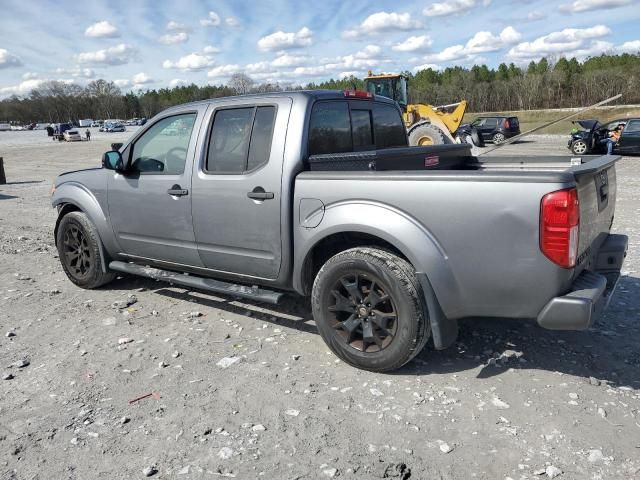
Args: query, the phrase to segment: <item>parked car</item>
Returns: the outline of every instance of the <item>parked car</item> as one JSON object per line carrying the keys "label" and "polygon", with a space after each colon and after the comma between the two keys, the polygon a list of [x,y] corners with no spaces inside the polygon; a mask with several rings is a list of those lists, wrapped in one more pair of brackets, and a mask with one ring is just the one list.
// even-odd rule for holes
{"label": "parked car", "polygon": [[63,136],[65,141],[69,142],[76,141],[81,141],[82,139],[81,135],[80,134],[77,130],[68,130],[64,132]]}
{"label": "parked car", "polygon": [[101,127],[103,125],[104,121],[100,120],[96,120],[92,122],[91,127]]}
{"label": "parked car", "polygon": [[8,123],[0,123],[0,131],[10,131],[11,129],[11,125]]}
{"label": "parked car", "polygon": [[109,123],[105,122],[104,127],[101,131],[110,132],[122,132],[126,131],[126,129],[125,125],[119,122]]}
{"label": "parked car", "polygon": [[[588,329],[606,306],[619,278],[628,237],[609,233],[615,210],[617,157],[565,158],[471,157],[469,144],[409,147],[400,108],[389,99],[336,91],[277,92],[236,98],[212,99],[169,108],[156,116],[118,149],[104,153],[103,168],[65,173],[56,178],[51,202],[58,211],[54,234],[62,267],[73,284],[92,289],[111,281],[121,271],[183,286],[276,304],[286,291],[309,296],[317,329],[331,350],[348,364],[374,371],[395,370],[416,356],[431,337],[436,350],[446,348],[456,340],[459,319],[470,317],[535,318],[541,327],[558,330]],[[179,119],[191,135],[163,135]]]}
{"label": "parked car", "polygon": [[576,155],[583,155],[606,152],[606,146],[600,143],[600,140],[607,138],[610,131],[611,131],[621,124],[625,125],[619,140],[614,147],[613,152],[623,154],[640,154],[640,117],[619,119],[603,124],[594,119],[584,120],[577,120],[572,122],[576,127],[572,132],[568,144],[568,148]]}
{"label": "parked car", "polygon": [[481,137],[483,141],[491,141],[496,144],[499,144],[510,138],[520,134],[520,129],[518,117],[514,116],[482,116],[477,118],[470,124],[464,124],[460,126],[461,131],[465,131],[475,129]]}

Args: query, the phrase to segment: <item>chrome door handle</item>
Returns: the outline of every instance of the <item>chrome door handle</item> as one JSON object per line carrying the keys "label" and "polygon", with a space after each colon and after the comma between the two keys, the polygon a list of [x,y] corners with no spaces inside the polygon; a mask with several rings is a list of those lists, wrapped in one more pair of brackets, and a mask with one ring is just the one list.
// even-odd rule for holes
{"label": "chrome door handle", "polygon": [[174,185],[170,188],[167,191],[168,194],[174,196],[184,196],[188,195],[188,189],[184,189],[180,187],[180,185],[175,184],[177,185]]}
{"label": "chrome door handle", "polygon": [[274,199],[274,193],[272,192],[267,192],[261,187],[255,187],[253,190],[247,193],[247,197],[254,200],[261,200]]}

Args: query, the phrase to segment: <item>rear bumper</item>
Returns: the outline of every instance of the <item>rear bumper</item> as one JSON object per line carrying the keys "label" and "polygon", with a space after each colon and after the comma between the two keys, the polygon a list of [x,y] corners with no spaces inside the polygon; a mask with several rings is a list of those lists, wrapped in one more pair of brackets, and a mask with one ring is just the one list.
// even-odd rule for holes
{"label": "rear bumper", "polygon": [[537,318],[538,324],[544,328],[555,330],[582,330],[590,328],[606,308],[617,285],[623,261],[626,255],[628,244],[628,237],[624,235],[609,235],[598,252],[595,271],[583,271],[574,282],[569,293],[552,299],[542,310]]}

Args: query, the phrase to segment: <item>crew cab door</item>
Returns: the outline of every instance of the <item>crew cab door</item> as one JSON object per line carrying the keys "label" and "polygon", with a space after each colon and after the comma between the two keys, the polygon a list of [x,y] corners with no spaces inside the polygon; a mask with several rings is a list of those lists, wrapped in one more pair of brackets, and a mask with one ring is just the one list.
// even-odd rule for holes
{"label": "crew cab door", "polygon": [[640,120],[629,120],[622,133],[616,149],[617,152],[622,153],[640,153]]}
{"label": "crew cab door", "polygon": [[122,253],[132,257],[157,260],[187,265],[201,266],[201,262],[196,248],[191,215],[191,182],[193,161],[198,127],[206,110],[206,106],[198,106],[192,110],[159,118],[127,147],[123,153],[123,160],[128,167],[125,174],[115,172],[108,180],[108,204],[111,223]]}
{"label": "crew cab door", "polygon": [[472,124],[472,126],[475,127],[484,140],[491,140],[494,133],[495,133],[498,123],[497,118],[484,118],[476,120]]}
{"label": "crew cab door", "polygon": [[206,267],[217,271],[275,280],[280,269],[282,250],[281,214],[281,183],[286,134],[292,99],[284,97],[266,98],[243,100],[214,107],[207,115],[207,128],[200,160],[193,177],[192,215],[196,242],[201,259]]}

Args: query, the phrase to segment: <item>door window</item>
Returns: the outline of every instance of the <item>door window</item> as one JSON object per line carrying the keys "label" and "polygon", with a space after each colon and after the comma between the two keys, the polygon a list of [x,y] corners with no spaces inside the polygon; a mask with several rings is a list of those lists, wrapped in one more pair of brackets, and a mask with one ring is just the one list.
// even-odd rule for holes
{"label": "door window", "polygon": [[625,133],[636,133],[640,132],[640,120],[631,120],[633,121],[629,121],[623,131],[623,135]]}
{"label": "door window", "polygon": [[349,152],[353,150],[348,102],[343,101],[331,101],[327,102],[319,102],[314,105],[311,116],[309,130],[309,155]]}
{"label": "door window", "polygon": [[196,117],[196,113],[185,114],[172,116],[161,119],[148,129],[133,145],[131,156],[131,170],[143,174],[178,175],[184,172],[188,149],[192,132]]}
{"label": "door window", "polygon": [[267,163],[270,155],[275,119],[276,110],[274,106],[259,106],[217,110],[214,119],[209,144],[206,166],[207,173],[224,174],[238,174],[253,170]]}

